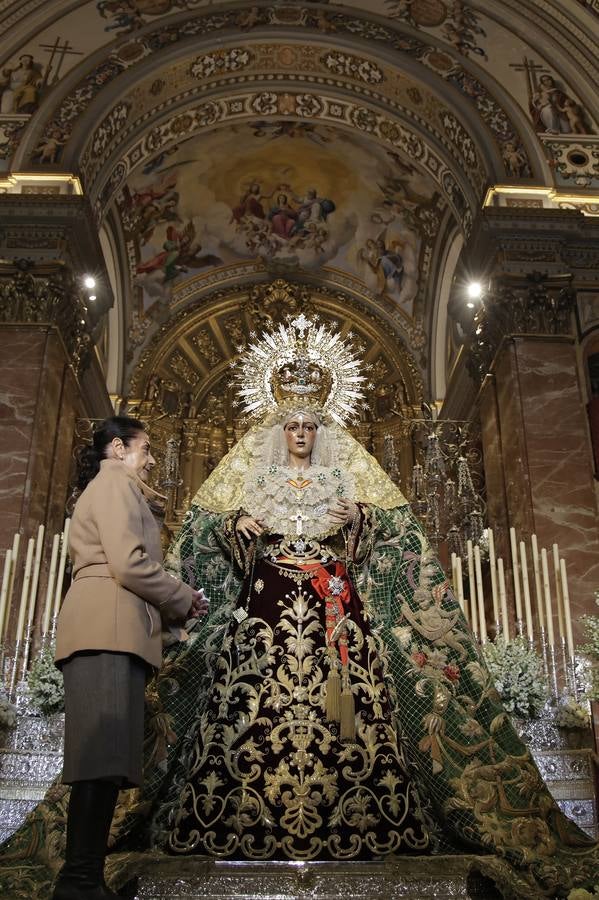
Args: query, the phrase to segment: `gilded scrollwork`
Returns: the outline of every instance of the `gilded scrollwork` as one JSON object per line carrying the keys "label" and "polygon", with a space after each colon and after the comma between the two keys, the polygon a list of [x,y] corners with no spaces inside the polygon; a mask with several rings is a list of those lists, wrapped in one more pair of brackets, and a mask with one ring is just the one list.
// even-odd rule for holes
{"label": "gilded scrollwork", "polygon": [[57,326],[67,349],[74,370],[78,375],[85,369],[90,359],[93,343],[86,309],[74,282],[67,269],[59,265],[45,266],[42,273],[28,260],[19,260],[14,263],[0,266],[0,322],[48,323]]}

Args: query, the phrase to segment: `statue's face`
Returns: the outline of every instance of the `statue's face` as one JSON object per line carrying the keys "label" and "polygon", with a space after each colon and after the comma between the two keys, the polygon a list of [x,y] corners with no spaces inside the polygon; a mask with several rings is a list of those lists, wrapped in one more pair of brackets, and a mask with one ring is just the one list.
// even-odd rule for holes
{"label": "statue's face", "polygon": [[284,431],[290,456],[302,459],[310,457],[314,444],[316,436],[317,426],[315,422],[307,416],[299,414],[292,417],[284,426]]}

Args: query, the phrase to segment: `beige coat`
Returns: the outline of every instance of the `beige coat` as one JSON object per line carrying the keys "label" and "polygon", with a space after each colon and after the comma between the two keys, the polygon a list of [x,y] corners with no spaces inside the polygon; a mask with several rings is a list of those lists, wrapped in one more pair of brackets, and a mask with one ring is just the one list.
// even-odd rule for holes
{"label": "beige coat", "polygon": [[163,570],[159,529],[141,491],[136,474],[119,460],[102,460],[100,471],[84,490],[76,503],[70,529],[70,547],[74,580],[65,598],[58,620],[55,658],[58,663],[77,651],[102,650],[133,653],[156,667],[160,667],[162,655],[162,627],[183,623],[191,607],[192,589]]}

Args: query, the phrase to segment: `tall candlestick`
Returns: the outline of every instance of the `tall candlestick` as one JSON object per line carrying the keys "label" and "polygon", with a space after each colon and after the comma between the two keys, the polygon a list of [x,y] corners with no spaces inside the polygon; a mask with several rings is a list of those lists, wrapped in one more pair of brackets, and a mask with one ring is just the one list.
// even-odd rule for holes
{"label": "tall candlestick", "polygon": [[501,610],[503,635],[506,642],[510,641],[509,622],[507,608],[506,588],[505,581],[503,558],[497,558],[497,567],[499,594]]}
{"label": "tall candlestick", "polygon": [[476,591],[473,549],[472,541],[468,540],[467,543],[468,568],[469,586],[469,600],[472,630],[477,637],[479,633]]}
{"label": "tall candlestick", "polygon": [[532,613],[528,574],[526,549],[524,541],[520,541],[519,547],[520,551],[521,568],[524,599],[524,606],[525,610],[527,634],[529,641],[534,640]]}
{"label": "tall candlestick", "polygon": [[29,589],[31,577],[31,572],[35,542],[33,538],[29,538],[28,544],[23,582],[17,623],[16,640],[22,640],[24,635],[24,627],[27,608],[27,602],[29,594]]}
{"label": "tall candlestick", "polygon": [[58,561],[58,555],[60,543],[60,535],[55,533],[53,540],[51,556],[46,593],[42,629],[42,634],[48,634],[52,612],[52,601]]}
{"label": "tall candlestick", "polygon": [[548,641],[550,648],[554,648],[555,644],[553,621],[553,615],[548,566],[547,551],[542,547],[541,554],[542,575],[545,603],[545,608],[547,620],[547,629]]}
{"label": "tall candlestick", "polygon": [[510,529],[510,538],[512,565],[514,592],[516,610],[517,628],[520,634],[522,633],[522,608],[520,587],[518,557],[515,530],[512,526]]}
{"label": "tall candlestick", "polygon": [[491,528],[487,528],[487,533],[489,552],[489,560],[491,576],[491,585],[493,609],[494,621],[496,628],[500,621],[499,600],[497,586],[497,580],[496,561],[493,532]]}
{"label": "tall candlestick", "polygon": [[564,604],[564,614],[569,657],[574,661],[574,644],[573,640],[571,616],[570,602],[565,561],[562,557],[560,561],[560,569],[562,593]]}
{"label": "tall candlestick", "polygon": [[535,585],[535,592],[536,606],[540,628],[544,631],[545,624],[545,620],[541,577],[537,538],[536,534],[531,534],[531,541],[533,566]]}
{"label": "tall candlestick", "polygon": [[480,635],[480,639],[483,644],[487,642],[486,616],[485,613],[483,589],[480,548],[477,544],[474,548],[475,567],[479,617]]}
{"label": "tall candlestick", "polygon": [[68,540],[70,525],[70,518],[66,518],[64,528],[62,535],[62,544],[55,591],[53,615],[56,617],[59,612],[62,596],[62,589],[68,549]]}
{"label": "tall candlestick", "polygon": [[5,623],[6,611],[8,604],[8,590],[10,578],[12,559],[12,550],[8,549],[5,556],[2,581],[0,592],[0,643],[2,643],[5,632]]}
{"label": "tall candlestick", "polygon": [[559,556],[559,551],[558,544],[552,544],[553,564],[553,568],[556,596],[556,602],[558,617],[559,633],[561,638],[566,641],[566,632],[563,603]]}
{"label": "tall candlestick", "polygon": [[37,597],[37,592],[42,556],[45,528],[43,524],[39,525],[35,549],[35,560],[32,571],[27,624],[29,628],[33,622]]}
{"label": "tall candlestick", "polygon": [[462,564],[461,556],[456,558],[456,574],[458,597],[458,601],[463,613],[468,621],[468,615],[464,599],[463,587]]}

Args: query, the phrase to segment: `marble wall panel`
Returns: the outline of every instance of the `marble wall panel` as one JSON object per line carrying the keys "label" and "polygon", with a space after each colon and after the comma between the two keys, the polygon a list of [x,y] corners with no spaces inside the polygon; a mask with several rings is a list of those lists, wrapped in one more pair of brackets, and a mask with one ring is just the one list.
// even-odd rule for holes
{"label": "marble wall panel", "polygon": [[31,444],[37,405],[45,346],[45,335],[38,330],[25,326],[0,325],[0,548],[4,549],[12,544],[13,535],[20,527],[25,494]]}
{"label": "marble wall panel", "polygon": [[519,533],[531,533],[533,521],[531,511],[531,490],[521,400],[518,388],[518,369],[515,345],[512,338],[505,342],[494,363],[494,372],[496,379],[496,389],[502,462],[505,479],[504,488],[508,524]]}
{"label": "marble wall panel", "polygon": [[67,366],[67,358],[57,331],[53,329],[48,329],[45,338],[44,352],[35,419],[33,427],[22,524],[27,534],[33,534],[40,523],[46,523],[48,498],[53,476],[55,448],[57,435],[61,425],[63,383]]}
{"label": "marble wall panel", "polygon": [[508,614],[510,618],[512,633],[515,633],[514,564],[512,557],[509,538],[509,528],[514,527],[519,537],[531,533],[533,520],[527,456],[520,398],[517,386],[517,363],[513,341],[509,338],[503,345],[494,363],[495,387],[497,415],[497,451],[501,456],[500,468],[504,477],[503,490],[493,498],[497,510],[503,505],[504,513],[499,520],[496,537],[497,553],[504,561]]}
{"label": "marble wall panel", "polygon": [[550,339],[516,338],[514,346],[517,364],[517,381],[524,427],[534,531],[538,537],[540,546],[550,548],[555,541],[567,563],[574,627],[582,613],[594,611],[593,592],[599,588],[599,525],[593,476],[592,457],[583,399],[578,379],[574,344],[568,339]]}
{"label": "marble wall panel", "polygon": [[[483,383],[479,398],[479,408],[487,500],[487,520],[493,531],[496,555],[505,561],[509,559],[509,527],[501,429],[501,423],[497,393],[497,383],[495,377],[490,374]],[[487,621],[491,623],[493,616],[490,586],[485,583],[485,598],[487,609]],[[512,595],[511,584],[508,578],[507,589],[510,601],[507,609],[512,609],[511,600]]]}
{"label": "marble wall panel", "polygon": [[47,325],[2,326],[0,333],[0,444],[0,480],[0,547],[10,546],[15,530],[21,531],[21,550],[9,619],[9,634],[13,631],[16,624],[27,538],[36,536],[39,523],[46,526],[44,562],[41,570],[35,620],[37,624],[43,612],[52,535],[63,528],[65,501],[67,497],[74,427],[81,401],[79,386],[72,371],[64,346],[56,329]]}

